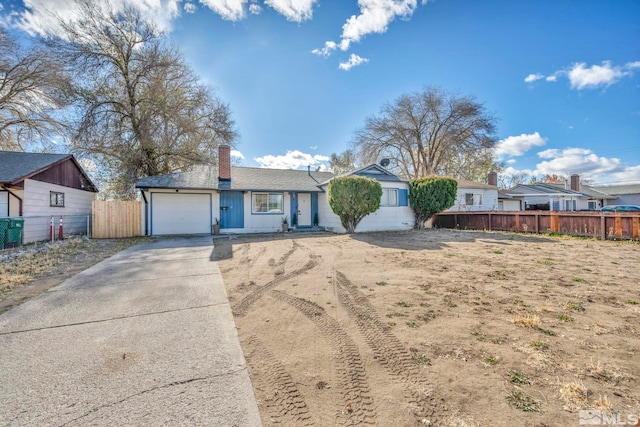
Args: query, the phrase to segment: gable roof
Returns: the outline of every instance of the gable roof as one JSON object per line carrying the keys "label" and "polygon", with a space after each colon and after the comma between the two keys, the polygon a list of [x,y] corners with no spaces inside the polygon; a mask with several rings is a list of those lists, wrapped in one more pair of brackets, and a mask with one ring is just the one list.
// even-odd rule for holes
{"label": "gable roof", "polygon": [[333,177],[333,173],[302,170],[268,169],[264,168],[236,167],[231,167],[231,180],[219,182],[217,166],[207,165],[195,166],[191,171],[143,178],[137,181],[136,188],[163,188],[176,189],[225,190],[248,191],[287,191],[318,192],[322,190],[318,187],[320,183]]}
{"label": "gable roof", "polygon": [[589,186],[590,189],[606,194],[611,195],[619,195],[636,194],[640,194],[640,184],[628,184],[626,185],[619,185],[597,186]]}
{"label": "gable roof", "polygon": [[457,181],[458,187],[458,189],[462,188],[463,189],[478,189],[497,190],[497,186],[481,183],[476,182],[460,178],[453,178]]}
{"label": "gable roof", "polygon": [[507,195],[517,196],[532,195],[559,195],[579,197],[590,197],[582,193],[574,191],[570,189],[565,189],[563,184],[557,184],[539,183],[537,184],[520,184],[506,191]]}
{"label": "gable roof", "polygon": [[0,151],[0,183],[13,184],[24,180],[48,168],[57,163],[73,157],[69,154],[30,153],[20,152]]}

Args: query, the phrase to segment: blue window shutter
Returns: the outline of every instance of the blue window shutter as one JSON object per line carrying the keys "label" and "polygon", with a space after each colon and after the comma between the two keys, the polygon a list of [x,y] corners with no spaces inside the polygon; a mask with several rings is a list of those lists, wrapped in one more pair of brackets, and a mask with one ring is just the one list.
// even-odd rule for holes
{"label": "blue window shutter", "polygon": [[408,190],[404,189],[398,189],[398,205],[401,206],[408,206]]}

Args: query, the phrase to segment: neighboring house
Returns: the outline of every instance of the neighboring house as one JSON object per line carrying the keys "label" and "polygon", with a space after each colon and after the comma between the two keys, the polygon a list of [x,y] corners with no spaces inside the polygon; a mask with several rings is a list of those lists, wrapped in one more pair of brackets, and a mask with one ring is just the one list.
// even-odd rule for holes
{"label": "neighboring house", "polygon": [[478,183],[463,179],[456,179],[457,183],[457,197],[454,205],[446,211],[485,211],[498,209],[498,192],[497,183],[492,181],[494,173],[490,173],[488,179],[489,184]]}
{"label": "neighboring house", "polygon": [[[299,228],[312,227],[316,218],[319,226],[338,232],[344,232],[338,217],[330,209],[327,198],[328,181],[335,176],[330,172],[238,167],[230,166],[230,147],[222,145],[219,152],[219,166],[197,166],[191,171],[144,178],[137,181],[136,188],[140,188],[145,205],[145,227],[147,235],[190,234],[211,233],[213,224],[219,221],[222,232],[243,233],[273,232],[281,230],[283,217],[287,217],[289,225],[293,226],[294,214]],[[349,174],[376,178],[383,187],[382,205],[378,211],[366,217],[357,227],[357,231],[408,229],[413,228],[413,213],[408,206],[408,184],[378,165],[371,165]]]}
{"label": "neighboring house", "polygon": [[56,220],[61,216],[91,215],[92,203],[98,190],[75,158],[68,154],[55,154],[0,151],[0,217],[23,217],[25,221],[23,233],[23,242],[47,239],[49,233],[48,218],[55,215]]}
{"label": "neighboring house", "polygon": [[603,205],[601,206],[612,205],[636,205],[640,206],[640,184],[629,184],[625,185],[594,186],[588,186],[589,190],[605,195],[602,201]]}
{"label": "neighboring house", "polygon": [[[573,174],[569,183],[561,184],[543,183],[524,185],[518,185],[510,189],[500,191],[500,202],[503,206],[508,206],[511,208],[502,210],[536,210],[569,211],[597,210],[608,204],[621,204],[618,196],[602,191],[606,187],[600,187],[581,185],[579,175]],[[520,207],[517,209],[516,202]]]}

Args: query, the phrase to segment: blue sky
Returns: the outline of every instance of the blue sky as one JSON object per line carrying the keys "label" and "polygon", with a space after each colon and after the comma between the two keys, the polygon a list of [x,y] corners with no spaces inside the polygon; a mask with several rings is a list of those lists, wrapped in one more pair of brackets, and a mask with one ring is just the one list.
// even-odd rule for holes
{"label": "blue sky", "polygon": [[[525,171],[532,175],[577,173],[599,184],[640,182],[640,0],[537,0],[434,0],[331,0],[111,0],[117,8],[124,3],[136,5],[166,30],[204,82],[215,87],[220,97],[230,105],[240,133],[237,148],[241,165],[288,168],[327,166],[328,155],[348,149],[354,131],[387,102],[392,102],[401,94],[420,90],[426,85],[437,85],[447,90],[475,96],[498,120],[498,146],[496,155],[513,171]],[[30,35],[52,25],[47,9],[72,18],[74,8],[69,0],[28,0],[2,3],[0,23]]]}

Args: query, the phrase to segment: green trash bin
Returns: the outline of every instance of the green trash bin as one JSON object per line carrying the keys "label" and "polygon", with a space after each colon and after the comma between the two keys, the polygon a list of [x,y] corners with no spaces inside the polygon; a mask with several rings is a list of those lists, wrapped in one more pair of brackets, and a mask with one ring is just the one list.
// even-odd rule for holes
{"label": "green trash bin", "polygon": [[6,231],[6,247],[16,247],[21,245],[22,241],[22,234],[24,226],[24,219],[17,219],[9,218],[9,227]]}
{"label": "green trash bin", "polygon": [[1,218],[0,221],[0,250],[4,249],[7,238],[7,231],[10,225],[10,220],[6,218]]}

